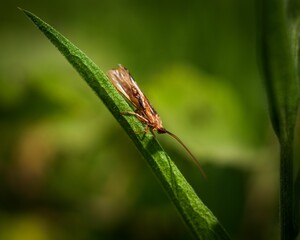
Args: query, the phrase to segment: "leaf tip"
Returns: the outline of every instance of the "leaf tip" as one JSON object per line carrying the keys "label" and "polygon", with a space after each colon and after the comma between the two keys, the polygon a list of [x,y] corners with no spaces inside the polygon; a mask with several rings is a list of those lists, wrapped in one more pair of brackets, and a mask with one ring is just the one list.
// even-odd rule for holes
{"label": "leaf tip", "polygon": [[31,19],[35,18],[34,17],[34,14],[29,11],[24,9],[20,7],[16,7],[21,11],[22,11],[25,15]]}
{"label": "leaf tip", "polygon": [[18,9],[19,10],[26,14],[27,10],[24,9],[20,7],[17,7]]}

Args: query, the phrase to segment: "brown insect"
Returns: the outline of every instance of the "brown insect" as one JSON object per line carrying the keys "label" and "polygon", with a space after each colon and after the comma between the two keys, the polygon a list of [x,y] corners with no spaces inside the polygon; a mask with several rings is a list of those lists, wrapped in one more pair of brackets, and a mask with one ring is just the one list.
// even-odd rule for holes
{"label": "brown insect", "polygon": [[145,132],[147,132],[149,128],[151,132],[155,138],[154,129],[160,134],[164,134],[165,133],[169,135],[179,142],[182,146],[188,153],[191,157],[199,169],[202,175],[205,177],[205,174],[200,164],[191,152],[181,140],[174,134],[170,132],[164,128],[161,120],[159,115],[154,109],[147,98],[140,89],[127,69],[120,64],[118,68],[109,70],[107,74],[108,77],[111,81],[114,86],[125,98],[127,100],[136,108],[135,112],[124,112],[121,114],[128,115],[132,115],[138,118],[142,123],[146,124]]}

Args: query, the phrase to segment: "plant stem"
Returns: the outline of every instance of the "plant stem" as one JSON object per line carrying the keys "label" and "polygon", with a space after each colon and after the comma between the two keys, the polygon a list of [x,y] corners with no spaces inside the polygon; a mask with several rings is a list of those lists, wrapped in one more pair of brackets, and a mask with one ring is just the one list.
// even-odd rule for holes
{"label": "plant stem", "polygon": [[293,149],[292,144],[282,144],[280,154],[280,208],[281,230],[281,240],[288,240],[295,239],[296,235],[294,228],[293,222],[294,218],[293,206],[294,202],[293,203],[294,198],[293,175]]}
{"label": "plant stem", "polygon": [[270,112],[273,128],[278,138],[280,145],[280,210],[281,240],[291,240],[296,238],[296,232],[294,226],[294,194],[293,171],[293,155],[294,133],[299,101],[298,70],[298,37],[296,37],[297,26],[293,19],[298,21],[296,16],[290,17],[289,13],[295,14],[295,12],[290,11],[285,0],[267,0],[259,1],[262,5],[261,12],[262,27],[261,31],[262,49],[262,60],[264,76],[267,94],[269,100]]}

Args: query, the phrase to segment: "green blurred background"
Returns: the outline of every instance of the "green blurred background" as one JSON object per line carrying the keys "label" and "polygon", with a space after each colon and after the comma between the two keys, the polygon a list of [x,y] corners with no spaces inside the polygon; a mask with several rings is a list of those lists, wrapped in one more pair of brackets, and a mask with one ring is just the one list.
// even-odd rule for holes
{"label": "green blurred background", "polygon": [[142,89],[160,114],[166,128],[178,135],[198,158],[209,178],[205,182],[180,145],[167,136],[158,136],[160,141],[204,202],[213,212],[234,239],[276,239],[278,232],[278,172],[278,147],[269,123],[267,104],[257,62],[257,16],[255,1],[224,0],[152,1],[125,0],[121,1],[38,1],[28,0],[24,1],[8,1],[1,3],[0,28],[0,133],[0,239],[18,240],[79,239],[194,239],[177,212],[131,141],[97,97],[53,46],[17,8],[18,6],[33,12],[54,27],[79,47],[105,72],[121,63],[129,69]]}

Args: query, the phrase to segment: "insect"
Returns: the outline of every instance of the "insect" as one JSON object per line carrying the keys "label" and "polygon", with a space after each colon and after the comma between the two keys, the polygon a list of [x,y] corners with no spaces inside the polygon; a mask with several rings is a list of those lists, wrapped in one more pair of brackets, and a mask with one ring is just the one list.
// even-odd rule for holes
{"label": "insect", "polygon": [[191,157],[199,169],[202,175],[205,177],[205,174],[200,164],[191,152],[183,142],[174,134],[169,131],[163,127],[162,121],[158,114],[152,106],[147,98],[140,89],[127,69],[120,64],[119,63],[118,68],[109,70],[107,74],[108,78],[109,78],[114,86],[123,97],[132,104],[135,108],[135,112],[124,112],[121,114],[128,115],[132,115],[138,118],[142,123],[146,124],[145,133],[149,128],[155,138],[154,130],[156,130],[158,134],[167,134],[174,138],[188,153]]}

